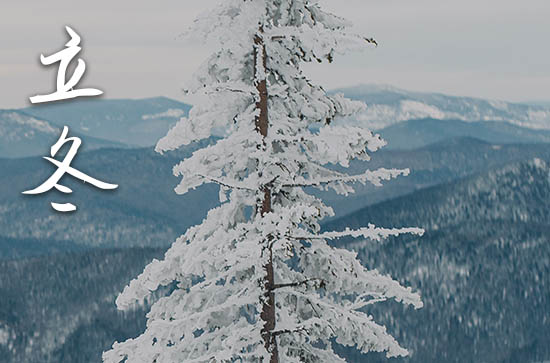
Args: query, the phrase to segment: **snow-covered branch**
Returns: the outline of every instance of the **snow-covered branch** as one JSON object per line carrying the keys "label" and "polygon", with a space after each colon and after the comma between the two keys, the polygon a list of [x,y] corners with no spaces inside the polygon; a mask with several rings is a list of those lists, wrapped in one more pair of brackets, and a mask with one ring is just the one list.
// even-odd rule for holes
{"label": "snow-covered branch", "polygon": [[374,171],[367,171],[361,174],[352,176],[341,174],[341,176],[326,178],[319,178],[315,180],[307,180],[302,177],[298,178],[292,183],[286,183],[281,186],[285,187],[318,187],[338,183],[364,183],[369,182],[376,186],[380,186],[382,185],[381,181],[386,180],[391,180],[391,179],[401,175],[405,176],[410,173],[410,169],[389,169],[381,168]]}
{"label": "snow-covered branch", "polygon": [[382,240],[390,236],[398,236],[402,234],[413,234],[421,236],[424,234],[424,230],[420,228],[395,228],[391,229],[375,227],[374,225],[370,224],[367,228],[361,228],[357,230],[352,230],[348,228],[340,232],[327,232],[319,234],[315,234],[294,236],[288,236],[286,237],[300,240],[323,239],[323,240],[328,239],[329,240],[347,237],[352,237],[357,238],[362,237],[377,241]]}
{"label": "snow-covered branch", "polygon": [[285,283],[275,284],[272,288],[273,290],[288,287],[296,287],[306,285],[310,283],[311,282],[316,282],[316,287],[318,288],[322,288],[325,284],[326,286],[326,282],[324,279],[316,278],[312,278],[301,281],[292,283]]}

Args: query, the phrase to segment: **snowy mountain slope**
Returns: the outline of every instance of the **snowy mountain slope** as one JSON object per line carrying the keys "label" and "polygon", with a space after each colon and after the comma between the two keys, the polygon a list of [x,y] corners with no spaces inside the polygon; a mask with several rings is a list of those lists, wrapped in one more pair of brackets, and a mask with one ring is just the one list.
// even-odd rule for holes
{"label": "snowy mountain slope", "polygon": [[448,139],[423,147],[411,150],[383,150],[373,154],[371,162],[355,162],[350,165],[355,175],[369,169],[376,169],[380,167],[387,167],[400,169],[408,168],[412,171],[408,177],[400,177],[384,183],[383,187],[355,185],[356,193],[347,198],[339,196],[332,192],[318,192],[334,209],[338,218],[358,209],[419,190],[428,187],[445,183],[474,174],[512,162],[529,160],[536,157],[550,160],[550,144],[508,144],[500,145],[492,144],[470,137],[457,137]]}
{"label": "snowy mountain slope", "polygon": [[[415,354],[409,360],[393,359],[395,363],[410,362],[541,362],[550,359],[550,323],[547,318],[550,304],[550,246],[549,242],[550,186],[548,164],[532,161],[512,164],[486,173],[449,184],[423,190],[402,198],[377,205],[335,222],[329,227],[358,226],[373,220],[383,225],[391,224],[414,225],[426,220],[427,234],[421,239],[394,239],[385,244],[367,243],[354,244],[364,263],[395,275],[421,292],[425,306],[419,310],[405,310],[397,304],[383,305],[371,312]],[[122,340],[139,334],[144,328],[143,309],[126,315],[116,311],[113,302],[117,292],[154,257],[159,257],[162,251],[147,249],[125,249],[116,251],[104,250],[15,261],[0,261],[0,295],[5,298],[0,300],[0,353],[8,362],[50,363],[97,362],[101,353],[114,340]],[[387,362],[386,358],[375,354],[356,356],[349,350],[341,350],[349,362]]]}
{"label": "snowy mountain slope", "polygon": [[124,313],[117,311],[114,302],[117,295],[130,280],[143,270],[144,266],[154,258],[161,258],[163,250],[145,249],[99,250],[9,261],[0,261],[0,356],[0,361],[4,363],[26,362],[31,363],[48,363],[101,362],[101,351],[110,347],[115,340],[121,340],[134,336],[145,327],[145,316],[147,309],[138,306],[135,311]]}
{"label": "snowy mountain slope", "polygon": [[73,242],[38,239],[16,239],[3,236],[0,235],[0,261],[3,260],[20,259],[32,257],[54,255],[54,254],[89,250],[89,247],[76,244]]}
{"label": "snowy mountain slope", "polygon": [[[550,225],[550,164],[539,158],[534,158],[528,161],[515,162],[484,172],[442,185],[422,189],[415,193],[390,200],[358,211],[343,217],[342,222],[334,221],[328,224],[334,226],[344,223],[354,228],[368,220],[376,224],[388,225],[419,224],[428,230],[439,230],[473,220],[507,220],[511,222],[527,222],[544,225]],[[408,208],[412,204],[421,205],[421,208]],[[476,206],[471,210],[470,205]],[[380,208],[384,212],[377,212]],[[498,205],[498,209],[492,208]]]}
{"label": "snowy mountain slope", "polygon": [[550,108],[550,101],[528,101],[530,102],[525,102],[525,103],[530,105],[541,106]]}
{"label": "snowy mountain slope", "polygon": [[[52,240],[77,243],[83,246],[104,247],[165,246],[170,244],[190,226],[202,221],[208,210],[219,203],[217,189],[213,186],[206,186],[184,197],[178,197],[173,191],[179,179],[172,176],[172,167],[181,158],[187,156],[198,147],[208,144],[211,139],[180,151],[162,156],[149,149],[106,149],[81,153],[73,163],[73,167],[101,180],[118,184],[119,188],[113,191],[104,191],[85,184],[67,175],[62,181],[74,191],[67,196],[55,191],[35,196],[24,195],[20,193],[38,185],[48,178],[54,170],[50,164],[39,157],[19,159],[0,159],[0,220],[0,235],[16,239]],[[70,201],[78,207],[77,212],[66,216],[52,210],[50,202],[63,202]],[[174,213],[177,209],[178,217]]]}
{"label": "snowy mountain slope", "polygon": [[[365,125],[373,129],[382,129],[411,120],[429,119],[431,121],[444,120],[454,121],[433,129],[426,128],[431,125],[424,125],[423,129],[414,129],[421,134],[418,139],[410,140],[410,130],[403,130],[397,137],[401,142],[390,142],[390,147],[418,147],[447,138],[457,136],[471,136],[497,143],[510,142],[510,138],[518,137],[516,142],[546,142],[550,137],[550,131],[540,135],[529,129],[542,130],[550,130],[550,106],[517,104],[463,97],[446,96],[442,94],[411,92],[388,86],[362,85],[333,91],[342,92],[348,97],[363,101],[368,105],[367,110],[354,117],[341,122]],[[33,106],[21,111],[42,119],[50,120],[53,124],[70,126],[74,131],[85,135],[141,147],[152,146],[160,139],[173,124],[188,113],[190,105],[163,97],[135,100],[115,100],[101,99],[77,100],[70,102]],[[394,128],[385,132],[392,135],[401,131]],[[472,125],[463,125],[464,122],[472,122]],[[416,127],[420,125],[416,124],[404,128]]]}
{"label": "snowy mountain slope", "polygon": [[[39,157],[20,159],[0,159],[0,227],[0,235],[16,239],[51,240],[78,243],[82,246],[120,247],[135,246],[167,246],[190,226],[202,221],[209,209],[219,203],[217,186],[210,185],[200,188],[185,196],[177,196],[173,190],[179,179],[172,176],[172,168],[179,158],[192,153],[199,145],[193,145],[177,153],[169,153],[163,156],[155,153],[150,149],[121,150],[117,149],[104,149],[80,154],[74,164],[76,168],[102,180],[119,184],[119,189],[109,192],[86,186],[68,176],[63,181],[75,191],[68,197],[54,191],[38,196],[25,196],[20,192],[41,182],[51,175],[52,167]],[[352,163],[352,173],[360,173],[367,168],[374,169],[380,167],[411,168],[412,172],[408,177],[401,177],[386,183],[383,187],[359,186],[358,193],[346,198],[330,193],[321,193],[340,217],[366,206],[482,171],[489,167],[494,167],[514,161],[528,160],[537,157],[550,159],[550,146],[545,144],[523,145],[491,145],[472,138],[456,138],[415,150],[391,150],[377,152],[370,163]],[[68,216],[55,213],[50,206],[51,201],[59,202],[70,201],[78,207],[76,214]],[[174,211],[178,211],[180,218],[176,218]]]}
{"label": "snowy mountain slope", "polygon": [[105,139],[139,147],[147,147],[155,145],[158,140],[166,134],[167,130],[189,111],[190,106],[174,100],[163,97],[136,100],[124,99],[117,100],[101,99],[82,99],[69,102],[55,103],[34,106],[24,109],[25,112],[36,117],[47,119],[58,125],[67,125],[77,132],[94,137]]}
{"label": "snowy mountain slope", "polygon": [[550,107],[520,104],[463,97],[450,96],[436,93],[426,93],[406,91],[391,86],[371,85],[362,85],[354,87],[339,89],[333,92],[343,92],[347,97],[365,102],[368,106],[365,111],[346,121],[376,129],[381,129],[406,120],[430,118],[440,120],[459,120],[471,122],[478,121],[505,121],[517,126],[539,129],[550,130]]}
{"label": "snowy mountain slope", "polygon": [[442,141],[446,139],[458,137],[467,137],[476,138],[489,143],[498,144],[543,143],[550,143],[550,130],[536,130],[517,126],[506,122],[488,121],[468,122],[456,120],[419,119],[421,120],[410,120],[389,126],[383,129],[377,131],[388,143],[385,149],[414,149]]}
{"label": "snowy mountain slope", "polygon": [[[550,322],[547,318],[550,313],[550,183],[550,163],[538,159],[527,162],[515,163],[452,183],[425,189],[409,195],[366,208],[327,225],[327,229],[353,228],[370,222],[383,226],[423,226],[427,233],[419,239],[412,238],[394,239],[382,244],[366,241],[349,243],[348,247],[358,250],[363,263],[399,278],[421,291],[425,308],[414,312],[406,311],[392,303],[371,309],[375,318],[382,319],[392,333],[415,353],[408,359],[397,359],[395,362],[532,362],[548,360],[550,356]],[[367,357],[356,356],[351,362],[382,362],[381,357],[375,355]]]}
{"label": "snowy mountain slope", "polygon": [[[61,133],[61,128],[57,125],[42,119],[31,116],[20,111],[12,110],[0,110],[0,157],[7,158],[41,155],[46,155]],[[90,150],[106,147],[124,147],[121,143],[103,140],[91,137],[84,138],[83,149]],[[82,135],[71,130],[71,135],[78,136]]]}

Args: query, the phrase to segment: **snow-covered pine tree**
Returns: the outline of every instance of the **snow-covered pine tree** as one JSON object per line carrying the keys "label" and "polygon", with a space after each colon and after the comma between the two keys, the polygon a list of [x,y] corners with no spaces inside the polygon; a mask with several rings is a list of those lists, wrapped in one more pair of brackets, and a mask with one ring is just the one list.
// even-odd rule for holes
{"label": "snow-covered pine tree", "polygon": [[210,136],[214,130],[223,130],[226,136],[214,144],[198,151],[175,167],[173,172],[184,177],[175,192],[181,194],[207,183],[218,183],[222,205],[210,211],[202,224],[191,228],[171,246],[162,261],[154,260],[136,280],[132,281],[116,301],[122,310],[144,299],[160,287],[177,284],[173,292],[153,304],[149,314],[146,331],[139,337],[115,345],[102,357],[108,363],[129,362],[169,363],[183,362],[343,362],[332,350],[332,342],[356,347],[363,352],[386,351],[388,356],[406,355],[407,351],[365,312],[368,305],[390,299],[421,308],[420,297],[389,277],[363,267],[353,252],[331,247],[327,241],[347,236],[377,240],[402,233],[423,233],[417,228],[386,229],[369,226],[360,230],[320,233],[319,220],[334,214],[332,210],[303,189],[309,187],[331,189],[344,194],[353,193],[352,183],[379,183],[409,171],[380,169],[352,176],[330,169],[332,163],[346,167],[353,158],[365,160],[385,143],[380,137],[362,128],[330,125],[334,117],[350,115],[365,105],[345,99],[342,95],[330,95],[307,79],[299,67],[304,62],[331,60],[338,53],[362,47],[373,40],[346,33],[347,22],[322,10],[315,0],[224,0],[215,10],[196,20],[191,32],[215,43],[218,47],[196,74],[190,89],[195,98],[188,118],[183,119],[157,144],[157,152],[167,151]]}

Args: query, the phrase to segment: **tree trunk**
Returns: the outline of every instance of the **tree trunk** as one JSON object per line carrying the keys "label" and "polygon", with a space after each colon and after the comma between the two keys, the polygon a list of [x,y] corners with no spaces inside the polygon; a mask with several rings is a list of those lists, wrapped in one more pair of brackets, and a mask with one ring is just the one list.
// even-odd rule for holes
{"label": "tree trunk", "polygon": [[[264,285],[266,290],[265,298],[265,302],[262,307],[261,318],[264,322],[264,326],[262,330],[262,336],[266,348],[271,354],[270,363],[279,363],[277,342],[273,332],[275,328],[275,317],[274,273],[273,266],[271,240],[268,240],[268,247],[269,259],[267,264],[263,266],[266,271],[266,277]],[[264,76],[263,79],[256,83],[256,87],[260,97],[256,104],[260,112],[255,121],[256,130],[265,138],[267,136],[269,123],[268,114],[268,104],[267,81]],[[265,73],[267,66],[267,61],[265,45],[260,34],[257,34],[254,40],[255,45],[254,50],[254,64],[255,76],[260,65]],[[271,212],[271,191],[269,187],[265,186],[262,191],[263,195],[260,211],[261,216]],[[259,32],[262,33],[262,28]]]}

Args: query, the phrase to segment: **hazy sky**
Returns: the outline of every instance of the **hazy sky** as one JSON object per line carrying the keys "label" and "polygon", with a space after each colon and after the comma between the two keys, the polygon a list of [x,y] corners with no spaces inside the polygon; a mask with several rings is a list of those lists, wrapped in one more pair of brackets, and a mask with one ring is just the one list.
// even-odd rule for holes
{"label": "hazy sky", "polygon": [[[329,88],[366,83],[384,83],[408,89],[517,101],[534,100],[550,100],[550,0],[320,0],[326,7],[354,22],[356,31],[376,38],[381,46],[359,53],[355,53],[339,59],[333,65],[308,67],[309,76]],[[136,98],[163,95],[181,100],[180,88],[208,53],[204,45],[186,43],[177,39],[177,35],[184,31],[197,14],[215,5],[218,0],[173,0],[153,1],[135,0],[53,1],[31,0],[19,1],[3,0],[0,9],[0,109],[28,106],[28,96],[53,92],[56,67],[42,67],[39,62],[39,53],[50,54],[62,48],[68,39],[63,26],[70,25],[82,36],[84,49],[80,56],[87,62],[86,76],[80,87],[91,86],[103,89],[107,98]]]}

